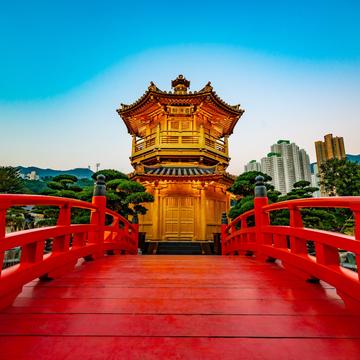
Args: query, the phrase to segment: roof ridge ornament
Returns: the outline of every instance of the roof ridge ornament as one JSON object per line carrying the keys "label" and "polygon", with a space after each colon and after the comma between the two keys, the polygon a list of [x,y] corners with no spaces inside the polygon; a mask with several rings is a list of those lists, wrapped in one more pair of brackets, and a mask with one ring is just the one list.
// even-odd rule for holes
{"label": "roof ridge ornament", "polygon": [[200,92],[210,92],[214,89],[213,88],[210,81],[208,81],[208,83],[204,86],[205,87],[201,89]]}
{"label": "roof ridge ornament", "polygon": [[148,90],[151,91],[157,92],[161,92],[161,90],[157,87],[153,81],[151,81],[149,87],[148,85]]}
{"label": "roof ridge ornament", "polygon": [[187,94],[188,89],[190,86],[190,81],[185,78],[182,74],[179,74],[177,78],[171,82],[171,84],[175,94]]}

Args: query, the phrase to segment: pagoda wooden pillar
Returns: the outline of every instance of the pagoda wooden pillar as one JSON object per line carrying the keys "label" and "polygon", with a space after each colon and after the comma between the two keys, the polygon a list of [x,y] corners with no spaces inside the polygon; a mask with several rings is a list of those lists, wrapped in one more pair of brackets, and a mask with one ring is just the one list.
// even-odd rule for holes
{"label": "pagoda wooden pillar", "polygon": [[160,237],[160,235],[159,230],[160,232],[159,225],[160,216],[159,212],[160,206],[160,201],[159,190],[160,189],[156,188],[154,190],[154,199],[152,215],[153,222],[152,226],[153,226],[152,236],[153,240],[161,238]]}
{"label": "pagoda wooden pillar", "polygon": [[157,146],[157,148],[160,144],[160,124],[158,123],[156,127],[156,133],[155,142],[155,146]]}
{"label": "pagoda wooden pillar", "polygon": [[201,223],[200,230],[200,239],[198,240],[205,240],[206,238],[206,199],[205,188],[205,184],[201,184],[200,193],[200,225]]}

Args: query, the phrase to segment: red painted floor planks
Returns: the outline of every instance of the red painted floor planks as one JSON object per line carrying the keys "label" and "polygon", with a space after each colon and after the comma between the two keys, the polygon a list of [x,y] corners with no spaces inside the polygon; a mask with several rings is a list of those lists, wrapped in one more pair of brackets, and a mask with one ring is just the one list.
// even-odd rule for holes
{"label": "red painted floor planks", "polygon": [[275,264],[261,263],[252,258],[238,257],[195,256],[112,256],[84,264],[62,278],[46,283],[35,281],[27,285],[12,306],[0,313],[0,359],[79,359],[200,359],[312,359],[347,359],[360,357],[360,339],[359,316],[348,313],[333,288],[326,284],[309,284],[293,277]]}

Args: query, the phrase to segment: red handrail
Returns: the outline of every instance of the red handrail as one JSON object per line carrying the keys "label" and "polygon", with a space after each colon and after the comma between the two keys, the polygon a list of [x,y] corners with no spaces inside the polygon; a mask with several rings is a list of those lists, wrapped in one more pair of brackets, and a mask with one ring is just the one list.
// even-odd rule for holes
{"label": "red handrail", "polygon": [[[346,304],[353,309],[360,310],[360,274],[340,266],[339,250],[349,251],[355,254],[358,270],[360,266],[360,197],[345,197],[311,198],[285,201],[268,205],[266,197],[259,197],[254,200],[254,209],[243,214],[238,217],[228,225],[222,225],[222,254],[227,255],[245,253],[253,255],[259,258],[273,261],[277,259],[281,261],[282,266],[307,280],[322,280],[334,286]],[[353,212],[355,220],[355,236],[350,236],[338,233],[314,229],[304,228],[300,208],[348,208]],[[270,212],[283,209],[290,210],[290,226],[271,225],[269,219]],[[307,241],[313,241],[315,245],[315,255],[308,254]],[[248,226],[247,221],[253,215],[254,226]]]}
{"label": "red handrail", "polygon": [[[132,224],[122,216],[106,208],[106,196],[94,196],[91,204],[80,200],[50,196],[7,194],[0,194],[0,263],[3,264],[5,252],[18,246],[21,250],[20,263],[5,269],[0,269],[0,309],[12,303],[15,297],[21,292],[23,285],[37,278],[54,278],[73,269],[78,260],[82,258],[89,260],[101,257],[104,253],[112,253],[137,254],[138,240],[138,224]],[[6,214],[8,209],[14,206],[25,206],[27,205],[55,206],[60,209],[56,225],[10,233],[6,234]],[[74,207],[91,211],[90,224],[71,224],[71,211]],[[45,241],[52,241],[52,251],[44,254]],[[111,216],[112,220],[110,225],[105,225],[105,216]]]}

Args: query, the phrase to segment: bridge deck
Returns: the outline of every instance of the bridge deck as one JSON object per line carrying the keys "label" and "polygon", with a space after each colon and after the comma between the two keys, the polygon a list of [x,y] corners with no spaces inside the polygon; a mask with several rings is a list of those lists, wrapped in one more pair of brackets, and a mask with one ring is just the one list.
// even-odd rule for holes
{"label": "bridge deck", "polygon": [[33,282],[28,284],[12,306],[0,313],[0,358],[13,359],[164,359],[168,358],[205,359],[352,359],[358,358],[360,353],[360,335],[359,318],[345,311],[342,302],[331,287],[325,284],[313,285],[294,278],[275,264],[263,263],[251,258],[237,257],[192,256],[112,256],[78,266],[74,272],[51,282]]}

